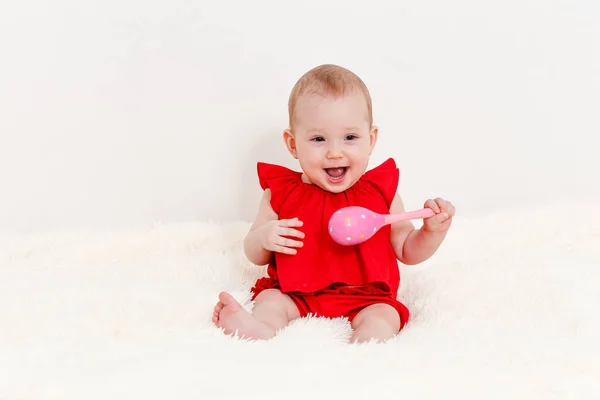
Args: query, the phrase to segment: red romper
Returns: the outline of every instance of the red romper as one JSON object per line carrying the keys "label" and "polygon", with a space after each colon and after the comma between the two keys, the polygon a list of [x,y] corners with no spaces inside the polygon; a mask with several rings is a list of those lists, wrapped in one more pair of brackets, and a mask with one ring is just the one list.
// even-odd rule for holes
{"label": "red romper", "polygon": [[409,317],[409,310],[396,297],[400,282],[398,263],[390,239],[390,225],[383,227],[369,240],[354,246],[342,246],[333,241],[328,232],[328,221],[334,212],[345,206],[362,206],[381,214],[388,214],[398,185],[399,173],[394,160],[390,158],[379,166],[368,171],[353,185],[342,193],[331,193],[315,185],[303,182],[300,173],[275,164],[257,163],[257,170],[262,190],[271,189],[271,206],[280,219],[300,218],[304,225],[299,229],[304,232],[303,247],[297,249],[297,254],[291,255],[276,253],[267,268],[268,277],[259,278],[252,289],[253,301],[262,290],[274,288],[286,294],[294,301],[302,318],[310,314],[330,318],[347,317],[350,321],[364,308],[372,304],[383,303],[393,306],[399,313],[402,329]]}

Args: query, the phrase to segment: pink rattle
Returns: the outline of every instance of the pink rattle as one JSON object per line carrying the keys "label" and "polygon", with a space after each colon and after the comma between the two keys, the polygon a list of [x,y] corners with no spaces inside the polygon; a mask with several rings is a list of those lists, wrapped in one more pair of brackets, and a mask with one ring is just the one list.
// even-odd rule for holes
{"label": "pink rattle", "polygon": [[341,209],[335,212],[330,219],[328,228],[332,239],[339,244],[347,246],[361,243],[369,239],[379,230],[384,226],[397,221],[423,218],[427,218],[435,215],[435,212],[429,208],[395,214],[378,214],[366,208],[357,206],[349,206]]}

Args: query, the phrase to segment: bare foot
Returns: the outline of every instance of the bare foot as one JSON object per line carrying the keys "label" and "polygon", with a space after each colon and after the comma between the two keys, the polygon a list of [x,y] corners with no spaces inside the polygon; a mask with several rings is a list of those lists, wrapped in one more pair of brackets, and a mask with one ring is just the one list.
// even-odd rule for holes
{"label": "bare foot", "polygon": [[219,295],[219,301],[215,306],[212,320],[214,324],[223,329],[225,333],[229,335],[236,334],[242,338],[257,339],[269,339],[275,336],[275,330],[266,324],[257,320],[247,311],[229,294],[222,291]]}

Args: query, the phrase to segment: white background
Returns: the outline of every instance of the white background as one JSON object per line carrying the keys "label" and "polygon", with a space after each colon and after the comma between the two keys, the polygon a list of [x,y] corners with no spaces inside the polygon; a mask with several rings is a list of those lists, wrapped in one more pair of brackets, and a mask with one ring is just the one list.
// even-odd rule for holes
{"label": "white background", "polygon": [[445,1],[347,2],[183,1],[88,1],[60,0],[1,3],[0,15],[0,229],[14,231],[79,228],[98,228],[188,220],[252,220],[260,193],[255,166],[259,160],[297,166],[285,150],[280,136],[287,123],[287,95],[303,72],[321,63],[338,63],[361,75],[371,90],[380,138],[371,166],[393,156],[401,168],[400,190],[409,208],[419,208],[428,197],[442,196],[452,200],[463,215],[599,195],[600,73],[600,12],[593,0]]}

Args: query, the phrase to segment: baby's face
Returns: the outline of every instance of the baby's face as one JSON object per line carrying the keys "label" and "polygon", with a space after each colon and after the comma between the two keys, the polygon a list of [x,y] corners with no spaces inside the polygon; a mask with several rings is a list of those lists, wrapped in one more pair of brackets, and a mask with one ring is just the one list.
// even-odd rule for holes
{"label": "baby's face", "polygon": [[310,182],[328,191],[336,193],[344,191],[355,183],[360,178],[367,168],[370,155],[377,139],[377,128],[370,125],[366,101],[362,93],[356,91],[343,97],[335,98],[312,95],[302,96],[297,103],[295,125],[293,135],[288,132],[286,141],[291,151],[298,159],[305,176]]}

